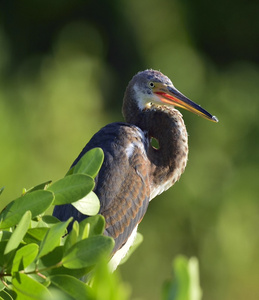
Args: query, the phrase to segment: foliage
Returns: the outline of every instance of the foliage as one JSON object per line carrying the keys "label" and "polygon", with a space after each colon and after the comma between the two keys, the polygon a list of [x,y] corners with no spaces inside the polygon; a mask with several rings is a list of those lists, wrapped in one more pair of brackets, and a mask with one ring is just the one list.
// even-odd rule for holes
{"label": "foliage", "polygon": [[[74,299],[79,300],[91,299],[96,300],[129,300],[129,289],[125,284],[120,282],[116,276],[111,274],[108,267],[108,258],[114,245],[113,239],[103,235],[105,224],[104,218],[97,214],[99,210],[99,200],[91,195],[94,184],[93,177],[97,175],[103,160],[103,153],[101,149],[97,148],[87,152],[76,166],[70,170],[64,178],[53,183],[46,182],[28,190],[24,190],[22,196],[11,202],[7,206],[0,214],[0,299],[41,300],[57,299],[68,300]],[[200,291],[197,279],[197,262],[193,259],[188,262],[186,258],[180,257],[175,260],[174,267],[175,277],[173,283],[167,283],[164,289],[163,300],[200,300]],[[66,231],[68,226],[72,222],[72,218],[63,222],[52,216],[45,214],[51,205],[60,205],[72,202],[83,214],[92,215],[79,223],[75,221],[70,232]],[[123,262],[124,263],[142,240],[142,236],[138,234],[135,244]]]}
{"label": "foliage", "polygon": [[198,263],[197,259],[193,257],[188,260],[183,256],[179,256],[174,259],[173,266],[174,277],[173,280],[169,281],[164,285],[163,294],[163,300],[168,300],[172,299],[177,300],[201,300],[202,293],[199,284],[199,280]]}
{"label": "foliage", "polygon": [[[22,196],[11,202],[7,206],[0,214],[0,229],[1,239],[0,243],[1,289],[0,296],[4,299],[50,299],[55,298],[51,292],[55,287],[75,299],[95,299],[94,290],[78,279],[83,276],[90,276],[96,263],[103,257],[109,257],[115,241],[108,237],[103,235],[105,221],[103,217],[97,214],[99,210],[99,202],[97,197],[88,197],[94,186],[94,178],[88,174],[96,176],[103,161],[103,154],[101,149],[97,148],[88,152],[80,162],[80,167],[75,168],[65,177],[53,183],[47,182],[28,190],[24,190]],[[95,215],[78,224],[75,220],[71,232],[67,235],[67,228],[73,219],[62,222],[52,216],[44,214],[51,205],[60,205],[70,203],[75,203],[83,198],[84,206],[76,205],[81,212],[88,215]]]}

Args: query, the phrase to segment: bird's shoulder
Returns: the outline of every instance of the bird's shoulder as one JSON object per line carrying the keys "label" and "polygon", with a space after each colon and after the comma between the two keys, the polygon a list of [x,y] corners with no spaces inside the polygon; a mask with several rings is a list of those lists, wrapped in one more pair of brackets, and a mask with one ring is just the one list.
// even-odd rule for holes
{"label": "bird's shoulder", "polygon": [[125,123],[121,122],[115,122],[117,123],[112,123],[107,125],[101,129],[96,133],[90,141],[90,144],[93,140],[94,141],[98,143],[100,138],[102,143],[106,143],[106,142],[110,143],[114,142],[124,147],[128,144],[132,142],[140,142],[145,143],[146,138],[146,134],[138,127],[132,124]]}
{"label": "bird's shoulder", "polygon": [[117,197],[126,197],[128,192],[133,190],[138,184],[142,185],[148,178],[147,172],[149,168],[149,161],[146,152],[146,138],[144,132],[139,128],[137,126],[125,123],[111,123],[103,128],[95,135],[85,147],[85,152],[88,147],[102,147],[104,154],[104,161],[100,171],[96,179],[96,185],[95,189],[98,195],[101,199],[101,205],[107,209],[111,205],[115,205],[118,201],[112,201]]}
{"label": "bird's shoulder", "polygon": [[120,155],[120,161],[130,159],[134,151],[140,150],[145,157],[147,142],[147,138],[146,133],[142,131],[139,127],[131,124],[120,122],[114,122],[116,123],[111,123],[100,129],[90,140],[85,146],[77,158],[72,165],[73,166],[77,163],[86,152],[94,148],[98,147],[102,148],[105,156],[105,160],[111,159],[111,156],[116,158]]}

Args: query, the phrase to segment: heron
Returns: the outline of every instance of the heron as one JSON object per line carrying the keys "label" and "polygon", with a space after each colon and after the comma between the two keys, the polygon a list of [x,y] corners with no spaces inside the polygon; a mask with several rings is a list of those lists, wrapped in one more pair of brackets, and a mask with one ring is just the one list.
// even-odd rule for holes
{"label": "heron", "polygon": [[[175,88],[171,80],[159,71],[149,69],[140,72],[133,76],[126,89],[123,100],[122,113],[126,122],[117,122],[109,124],[98,131],[85,146],[71,167],[75,165],[88,150],[97,147],[103,148],[104,156],[104,162],[96,178],[94,191],[100,200],[100,214],[104,216],[106,224],[104,234],[113,238],[115,243],[109,268],[114,271],[133,243],[136,236],[138,226],[146,212],[150,201],[155,197],[168,189],[178,181],[186,166],[188,153],[188,137],[182,114],[174,107],[180,107],[197,114],[213,122],[218,122],[217,118],[185,96]],[[79,212],[70,204],[56,206],[53,215],[63,221],[73,216],[75,220],[80,221],[87,217]],[[158,141],[155,147],[153,140]]]}

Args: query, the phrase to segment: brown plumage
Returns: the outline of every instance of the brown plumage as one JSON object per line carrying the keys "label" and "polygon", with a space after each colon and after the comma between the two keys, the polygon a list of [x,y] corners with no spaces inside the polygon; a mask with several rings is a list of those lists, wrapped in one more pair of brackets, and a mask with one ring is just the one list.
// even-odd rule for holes
{"label": "brown plumage", "polygon": [[[100,200],[101,206],[99,213],[105,217],[106,223],[105,234],[115,238],[115,245],[110,267],[114,270],[128,250],[134,239],[138,225],[146,212],[150,200],[170,187],[179,179],[186,166],[188,153],[188,140],[187,133],[181,113],[173,107],[177,106],[187,109],[212,121],[217,122],[216,118],[176,90],[169,78],[158,71],[146,70],[135,75],[130,82],[125,92],[122,110],[126,123],[113,123],[106,126],[96,133],[82,151],[72,166],[76,164],[87,151],[95,147],[102,147],[105,157],[101,170],[96,178],[96,185],[94,190]],[[55,208],[54,215],[62,220],[66,220],[71,216],[80,221],[87,216],[81,214],[71,205],[64,205]],[[159,142],[159,148],[153,148],[151,141],[152,137]]]}

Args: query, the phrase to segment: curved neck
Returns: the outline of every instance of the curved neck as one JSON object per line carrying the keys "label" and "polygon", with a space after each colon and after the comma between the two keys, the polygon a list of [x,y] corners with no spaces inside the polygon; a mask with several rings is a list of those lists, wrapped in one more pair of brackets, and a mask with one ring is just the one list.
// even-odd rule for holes
{"label": "curved neck", "polygon": [[[138,108],[132,116],[128,119],[126,121],[134,124],[148,134],[149,140],[147,151],[147,154],[150,161],[150,181],[152,188],[151,190],[152,198],[170,187],[179,179],[185,168],[187,162],[188,150],[188,138],[186,128],[183,121],[182,116],[178,110],[164,106],[151,105],[150,107],[143,110],[142,111]],[[151,144],[151,138],[157,139],[159,144],[159,149],[153,148]]]}

